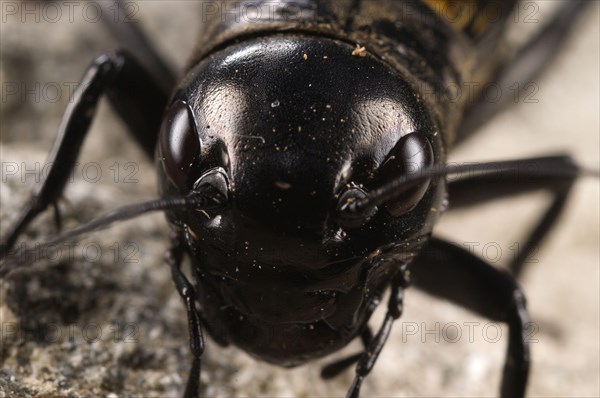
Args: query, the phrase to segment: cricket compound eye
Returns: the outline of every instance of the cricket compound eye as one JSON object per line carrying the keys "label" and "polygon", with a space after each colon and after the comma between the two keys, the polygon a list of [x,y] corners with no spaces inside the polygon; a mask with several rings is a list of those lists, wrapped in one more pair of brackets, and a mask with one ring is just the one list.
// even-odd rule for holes
{"label": "cricket compound eye", "polygon": [[159,147],[160,151],[159,156],[165,173],[172,182],[179,188],[186,188],[195,181],[193,170],[195,166],[199,163],[200,157],[201,144],[191,111],[185,102],[178,100],[169,107],[166,113],[159,132]]}
{"label": "cricket compound eye", "polygon": [[[401,138],[391,151],[386,159],[379,168],[378,182],[378,186],[382,186],[404,175],[418,173],[433,164],[433,151],[431,145],[425,136],[416,131]],[[415,208],[424,196],[430,184],[430,178],[419,182],[405,191],[403,194],[385,204],[384,207],[394,216],[400,216]]]}

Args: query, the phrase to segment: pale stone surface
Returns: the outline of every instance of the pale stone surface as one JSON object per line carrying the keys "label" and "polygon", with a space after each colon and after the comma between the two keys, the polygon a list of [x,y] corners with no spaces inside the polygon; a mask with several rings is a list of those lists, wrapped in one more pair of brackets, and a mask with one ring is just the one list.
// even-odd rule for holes
{"label": "pale stone surface", "polygon": [[[123,224],[90,237],[76,247],[74,261],[53,261],[51,267],[36,266],[35,271],[1,282],[0,397],[67,397],[90,396],[125,397],[175,397],[181,394],[189,363],[185,314],[162,261],[167,231],[162,215],[154,215]],[[598,220],[598,180],[579,181],[565,215],[520,282],[527,295],[531,314],[539,329],[534,337],[531,381],[528,393],[532,396],[600,396]],[[34,177],[9,178],[5,165],[16,163],[18,176],[23,176],[22,163],[43,165],[72,87],[94,56],[114,46],[101,25],[84,21],[76,7],[73,24],[65,16],[58,23],[24,23],[10,17],[1,26],[2,137],[0,154],[3,166],[0,189],[2,234],[29,193]],[[506,328],[499,342],[493,343],[497,327],[453,306],[428,297],[413,289],[407,293],[405,313],[397,325],[376,367],[363,386],[363,396],[496,396],[506,344]],[[590,168],[599,168],[599,57],[598,6],[584,18],[564,53],[539,82],[538,104],[521,103],[486,127],[483,132],[452,155],[455,162],[515,158],[568,150]],[[143,200],[155,195],[154,165],[144,160],[124,132],[124,127],[103,102],[72,181],[68,184],[62,209],[67,229],[119,205]],[[255,361],[235,348],[222,349],[209,340],[202,379],[209,396],[342,396],[352,379],[351,370],[327,384],[319,379],[320,362],[292,370],[281,369]],[[540,194],[530,198],[504,201],[445,216],[437,232],[462,244],[475,241],[493,261],[498,247],[503,251],[497,264],[503,264],[544,201]],[[182,2],[163,7],[161,2],[141,3],[137,15],[163,48],[181,66],[192,43],[196,24],[193,4]],[[27,233],[28,240],[43,240],[54,233],[51,214],[46,214]],[[132,169],[137,182],[125,182]],[[102,171],[101,181],[93,182],[97,169]],[[372,324],[380,323],[382,312],[378,312]],[[469,325],[472,321],[473,341],[469,342]],[[32,333],[43,331],[47,341]],[[19,95],[9,94],[16,83]],[[138,169],[125,168],[133,161]],[[344,352],[355,352],[357,344]],[[36,94],[24,94],[33,87]],[[62,260],[70,256],[63,249]]]}

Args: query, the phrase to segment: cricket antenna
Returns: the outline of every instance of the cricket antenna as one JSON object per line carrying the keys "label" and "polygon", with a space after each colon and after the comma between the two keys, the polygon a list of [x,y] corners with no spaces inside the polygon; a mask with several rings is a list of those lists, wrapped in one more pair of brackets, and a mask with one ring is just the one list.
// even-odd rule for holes
{"label": "cricket antenna", "polygon": [[203,192],[193,192],[185,197],[161,198],[151,200],[121,207],[85,224],[63,233],[50,240],[38,245],[33,249],[22,247],[16,250],[3,253],[0,254],[4,260],[4,264],[0,265],[0,278],[2,278],[26,264],[28,258],[33,258],[33,251],[42,251],[69,240],[87,233],[108,228],[112,223],[128,220],[152,212],[186,208],[190,208],[207,210],[220,205],[213,196]]}
{"label": "cricket antenna", "polygon": [[435,165],[424,168],[417,172],[404,175],[372,191],[363,197],[345,205],[344,211],[355,219],[362,219],[364,223],[374,214],[376,207],[398,198],[408,190],[426,180],[443,177],[460,176],[478,177],[493,174],[498,177],[529,178],[560,178],[571,179],[581,176],[587,176],[598,177],[598,172],[581,168],[574,163],[568,155],[558,155],[518,160],[459,164]]}

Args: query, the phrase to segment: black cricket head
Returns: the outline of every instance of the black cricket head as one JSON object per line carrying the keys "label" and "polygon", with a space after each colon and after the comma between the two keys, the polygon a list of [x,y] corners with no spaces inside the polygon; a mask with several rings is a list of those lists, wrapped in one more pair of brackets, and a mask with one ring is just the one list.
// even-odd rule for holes
{"label": "black cricket head", "polygon": [[[416,173],[443,160],[440,137],[417,93],[395,70],[370,55],[359,56],[350,44],[319,38],[287,35],[253,39],[215,53],[190,70],[176,92],[166,112],[160,134],[157,153],[162,196],[186,195],[195,190],[210,191],[222,208],[206,214],[195,211],[188,213],[189,219],[171,218],[174,223],[218,235],[222,232],[229,242],[239,238],[242,243],[268,235],[270,244],[284,236],[297,241],[315,242],[320,248],[324,241],[336,240],[342,229],[347,236],[381,217],[389,224],[419,208],[438,208],[441,202],[440,195],[427,195],[431,181],[420,181],[378,208],[356,209],[353,204],[368,197],[370,191],[381,187],[405,174]],[[308,267],[320,268],[324,262],[318,261]],[[310,263],[305,257],[297,261],[306,264]]]}
{"label": "black cricket head", "polygon": [[[444,180],[421,179],[405,185],[383,203],[371,204],[370,193],[405,175],[414,174],[443,160],[442,142],[431,117],[415,90],[393,68],[350,44],[331,39],[289,34],[250,39],[215,52],[190,70],[177,89],[166,112],[157,150],[160,189],[163,196],[186,196],[193,192],[211,195],[220,206],[210,210],[178,209],[167,212],[170,223],[184,235],[191,253],[195,256],[195,271],[221,301],[213,307],[231,307],[231,319],[243,318],[254,324],[301,325],[322,321],[337,334],[341,324],[356,328],[366,319],[347,320],[362,311],[401,264],[408,262],[426,240],[444,200]],[[269,353],[293,362],[302,354],[262,347],[262,359],[280,362]],[[246,325],[231,325],[224,329],[245,331]]]}

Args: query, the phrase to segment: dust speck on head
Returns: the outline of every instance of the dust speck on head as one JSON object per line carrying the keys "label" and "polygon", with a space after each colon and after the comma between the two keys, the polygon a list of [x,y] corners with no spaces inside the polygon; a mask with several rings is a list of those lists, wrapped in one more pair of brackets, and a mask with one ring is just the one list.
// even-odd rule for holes
{"label": "dust speck on head", "polygon": [[352,56],[365,57],[367,53],[367,52],[364,46],[360,46],[360,44],[356,44],[356,48],[352,51]]}

